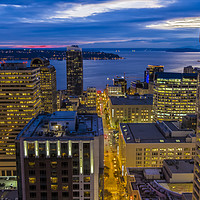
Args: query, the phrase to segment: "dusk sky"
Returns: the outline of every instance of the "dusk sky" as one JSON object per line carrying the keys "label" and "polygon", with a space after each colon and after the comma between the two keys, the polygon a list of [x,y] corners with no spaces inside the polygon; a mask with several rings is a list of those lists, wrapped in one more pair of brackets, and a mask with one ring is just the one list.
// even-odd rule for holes
{"label": "dusk sky", "polygon": [[128,47],[132,48],[155,47],[199,47],[200,9],[200,0],[67,0],[63,1],[47,0],[0,0],[0,48],[15,47],[57,47],[64,47],[67,45],[78,44],[82,47],[105,47],[124,48]]}

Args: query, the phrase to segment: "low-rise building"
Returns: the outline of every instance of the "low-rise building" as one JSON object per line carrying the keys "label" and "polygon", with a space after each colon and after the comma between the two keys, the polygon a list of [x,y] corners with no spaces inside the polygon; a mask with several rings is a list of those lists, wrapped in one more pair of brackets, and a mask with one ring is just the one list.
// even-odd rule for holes
{"label": "low-rise building", "polygon": [[163,171],[166,181],[172,183],[182,183],[180,182],[187,183],[192,183],[194,178],[194,160],[186,159],[182,159],[184,160],[164,160],[163,163]]}
{"label": "low-rise building", "polygon": [[113,127],[118,126],[119,123],[124,122],[144,123],[148,123],[152,122],[153,115],[152,111],[153,103],[153,96],[151,95],[145,95],[141,96],[135,95],[134,96],[116,97],[109,97],[108,106],[109,116],[111,124]]}
{"label": "low-rise building", "polygon": [[175,122],[171,122],[163,121],[165,122],[149,123],[120,123],[119,144],[119,155],[120,165],[123,170],[127,167],[162,167],[164,159],[190,159],[194,158],[195,154],[195,148],[196,136],[193,130],[183,130],[178,128]]}
{"label": "low-rise building", "polygon": [[106,85],[106,95],[109,96],[124,96],[124,93],[123,95],[121,86],[115,85]]}

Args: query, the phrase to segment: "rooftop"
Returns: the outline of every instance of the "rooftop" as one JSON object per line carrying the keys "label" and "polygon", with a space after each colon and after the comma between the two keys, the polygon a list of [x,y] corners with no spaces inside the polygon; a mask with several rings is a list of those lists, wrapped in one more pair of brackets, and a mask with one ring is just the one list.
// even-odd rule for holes
{"label": "rooftop", "polygon": [[112,105],[153,105],[153,95],[148,95],[136,96],[132,95],[134,96],[129,96],[123,97],[125,96],[115,97],[113,96],[109,97],[111,101]]}
{"label": "rooftop", "polygon": [[33,70],[38,68],[36,67],[27,67],[27,64],[25,63],[1,63],[0,70]]}
{"label": "rooftop", "polygon": [[196,73],[179,73],[163,72],[157,72],[156,75],[156,80],[157,78],[170,79],[175,79],[190,78],[197,78],[198,74]]}
{"label": "rooftop", "polygon": [[[182,142],[180,143],[190,142],[194,142],[194,141],[196,137],[193,130],[180,130],[172,124],[174,123],[172,122],[167,122],[168,126],[165,125],[166,121],[161,123],[121,123],[120,126],[124,139],[126,143],[175,143]],[[175,130],[175,133],[173,133],[173,130]]]}
{"label": "rooftop", "polygon": [[74,111],[58,111],[51,114],[46,113],[44,114],[40,114],[35,118],[32,119],[24,128],[19,134],[16,139],[20,139],[21,137],[25,137],[30,139],[30,140],[34,139],[35,140],[47,140],[45,139],[51,140],[55,140],[53,139],[58,138],[61,140],[65,140],[71,138],[72,140],[75,139],[91,139],[96,136],[101,135],[103,135],[102,119],[97,116],[97,114],[78,114]]}
{"label": "rooftop", "polygon": [[184,160],[164,160],[164,166],[168,166],[166,167],[173,173],[193,173],[194,171],[193,172],[194,168],[194,160],[186,159]]}

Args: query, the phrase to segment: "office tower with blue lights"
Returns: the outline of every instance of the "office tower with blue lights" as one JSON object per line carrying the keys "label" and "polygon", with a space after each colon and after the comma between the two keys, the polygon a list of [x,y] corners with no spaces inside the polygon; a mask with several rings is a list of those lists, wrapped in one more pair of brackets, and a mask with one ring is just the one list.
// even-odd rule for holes
{"label": "office tower with blue lights", "polygon": [[156,71],[157,72],[164,72],[164,66],[160,65],[148,65],[148,66],[145,71],[144,74],[144,82],[149,83],[153,83]]}
{"label": "office tower with blue lights", "polygon": [[58,111],[51,114],[41,114],[31,120],[22,131],[21,131],[16,140],[17,156],[17,168],[19,199],[26,200],[34,200],[38,199],[43,200],[45,199],[50,200],[60,199],[65,200],[98,200],[101,195],[102,198],[103,192],[104,142],[102,120],[95,114],[78,114],[74,111]]}
{"label": "office tower with blue lights", "polygon": [[67,91],[69,96],[79,96],[83,94],[83,62],[82,49],[80,48],[76,45],[72,45],[71,47],[67,47],[66,57],[66,61],[67,69],[66,68],[67,74]]}
{"label": "office tower with blue lights", "polygon": [[31,67],[39,67],[40,69],[40,83],[41,91],[41,100],[42,102],[41,111],[52,113],[56,111],[57,109],[57,96],[56,77],[56,70],[54,66],[50,64],[50,61],[46,58],[41,57],[37,57],[37,58],[32,59],[31,63]]}

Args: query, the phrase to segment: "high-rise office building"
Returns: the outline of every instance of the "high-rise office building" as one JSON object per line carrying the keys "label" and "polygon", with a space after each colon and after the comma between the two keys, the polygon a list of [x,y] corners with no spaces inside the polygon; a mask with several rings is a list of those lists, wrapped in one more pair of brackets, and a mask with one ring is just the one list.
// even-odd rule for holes
{"label": "high-rise office building", "polygon": [[86,98],[86,107],[96,107],[96,100],[97,94],[96,87],[88,87],[86,93],[87,97]]}
{"label": "high-rise office building", "polygon": [[176,120],[181,121],[183,116],[185,116],[188,114],[195,114],[196,106],[197,79],[197,73],[174,73],[158,72],[160,73],[156,73],[155,77],[154,90],[153,107],[154,113],[154,121],[162,120],[168,121],[172,120]]}
{"label": "high-rise office building", "polygon": [[18,198],[21,200],[42,200],[46,199],[51,200],[99,200],[101,195],[102,197],[104,157],[104,141],[102,121],[96,114],[85,115],[79,114],[73,111],[61,111],[51,114],[42,114],[31,120],[27,126],[21,132],[16,139],[17,155],[18,188],[19,194]]}
{"label": "high-rise office building", "polygon": [[57,109],[57,96],[56,77],[56,70],[54,66],[50,64],[50,61],[46,58],[37,57],[37,58],[32,59],[31,63],[31,67],[39,67],[40,69],[41,96],[42,105],[41,107],[41,111],[52,113],[56,111]]}
{"label": "high-rise office building", "polygon": [[28,122],[39,113],[41,104],[40,91],[40,82],[39,78],[40,70],[39,68],[27,67],[25,63],[2,63],[0,69],[0,111],[1,115],[0,120],[0,176],[16,176],[15,148],[15,138]]}
{"label": "high-rise office building", "polygon": [[154,81],[155,73],[158,72],[164,72],[164,66],[160,65],[148,65],[148,66],[145,71],[144,74],[144,82],[148,83],[152,83]]}
{"label": "high-rise office building", "polygon": [[76,45],[72,45],[72,46],[67,48],[66,56],[67,74],[67,87],[68,95],[73,96],[78,96],[82,95],[83,91],[83,62],[82,49],[80,48]]}
{"label": "high-rise office building", "polygon": [[196,153],[194,165],[194,173],[193,190],[193,194],[192,199],[197,200],[199,200],[200,198],[200,85],[199,87],[200,81],[200,75],[198,72],[198,82],[197,99],[197,110],[196,108],[197,114],[197,119],[196,136]]}
{"label": "high-rise office building", "polygon": [[118,78],[114,78],[113,83],[113,85],[117,86],[121,86],[121,90],[124,95],[127,91],[127,82],[124,76],[124,78],[116,77]]}

